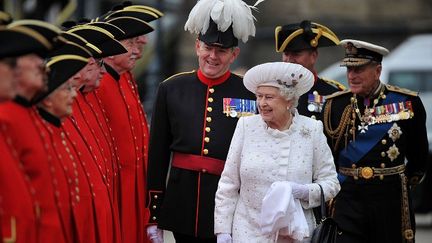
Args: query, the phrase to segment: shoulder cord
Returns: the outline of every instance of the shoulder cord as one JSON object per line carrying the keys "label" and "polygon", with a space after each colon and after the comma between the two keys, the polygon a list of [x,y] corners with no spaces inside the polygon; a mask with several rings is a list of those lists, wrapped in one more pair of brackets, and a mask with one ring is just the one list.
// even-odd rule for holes
{"label": "shoulder cord", "polygon": [[340,141],[344,132],[345,132],[349,125],[350,120],[350,116],[352,112],[352,107],[351,105],[347,105],[344,110],[342,114],[340,122],[336,129],[332,129],[331,122],[331,109],[332,101],[333,100],[329,99],[326,106],[325,105],[324,115],[324,119],[323,117],[325,131],[332,139],[332,140],[336,139],[336,143],[334,144],[333,145],[333,152],[337,151]]}

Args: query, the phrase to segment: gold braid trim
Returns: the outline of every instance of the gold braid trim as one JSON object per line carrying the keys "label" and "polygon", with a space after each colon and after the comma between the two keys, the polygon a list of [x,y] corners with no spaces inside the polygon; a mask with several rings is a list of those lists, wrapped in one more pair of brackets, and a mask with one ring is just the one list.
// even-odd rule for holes
{"label": "gold braid trim", "polygon": [[401,186],[402,190],[401,194],[401,204],[402,226],[402,236],[404,240],[403,242],[410,243],[414,242],[414,232],[411,226],[409,207],[408,190],[407,178],[404,173],[400,173],[401,182]]}
{"label": "gold braid trim", "polygon": [[331,111],[332,99],[328,99],[325,107],[324,114],[324,127],[326,132],[332,139],[332,140],[336,139],[336,143],[333,146],[333,151],[337,151],[338,146],[343,135],[347,128],[348,128],[350,120],[350,116],[352,112],[352,107],[351,105],[347,105],[344,110],[342,114],[340,122],[336,129],[333,129],[331,125]]}

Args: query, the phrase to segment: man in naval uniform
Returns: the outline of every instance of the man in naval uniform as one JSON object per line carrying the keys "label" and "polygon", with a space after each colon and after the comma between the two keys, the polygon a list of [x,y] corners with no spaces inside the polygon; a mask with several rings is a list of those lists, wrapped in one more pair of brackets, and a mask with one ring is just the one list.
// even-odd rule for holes
{"label": "man in naval uniform", "polygon": [[[148,207],[150,211],[150,221],[147,229],[152,242],[163,242],[162,229],[172,231],[176,242],[216,242],[214,231],[214,218],[215,194],[234,130],[239,117],[254,114],[256,109],[254,95],[243,87],[242,78],[230,72],[230,66],[239,55],[238,38],[247,41],[248,36],[254,34],[255,28],[249,5],[238,1],[219,1],[219,10],[230,16],[228,24],[226,18],[211,18],[205,15],[212,11],[217,11],[213,0],[200,0],[192,10],[184,29],[199,34],[195,42],[195,50],[198,57],[199,70],[177,74],[160,83],[158,90],[151,126],[147,181],[148,191]],[[239,26],[234,23],[244,23]]]}
{"label": "man in naval uniform", "polygon": [[330,29],[323,25],[306,20],[300,23],[290,24],[282,26],[277,26],[275,30],[275,43],[277,52],[282,52],[282,61],[300,64],[315,74],[315,82],[310,91],[302,95],[299,100],[298,109],[299,114],[322,120],[321,110],[325,100],[325,96],[346,88],[336,81],[325,79],[318,77],[315,68],[315,64],[318,58],[318,48],[323,47],[334,46],[339,44],[339,39]]}
{"label": "man in naval uniform", "polygon": [[338,170],[338,176],[342,188],[334,202],[334,217],[340,228],[341,232],[338,236],[338,242],[414,242],[415,224],[411,204],[410,191],[411,187],[419,183],[425,172],[428,153],[428,143],[425,124],[426,120],[426,115],[424,107],[416,92],[381,83],[379,78],[382,68],[381,62],[383,57],[389,50],[379,46],[358,40],[344,40],[340,43],[345,49],[345,57],[342,62],[342,66],[347,66],[347,77],[350,89],[336,93],[327,97],[323,112],[325,132],[332,150]]}

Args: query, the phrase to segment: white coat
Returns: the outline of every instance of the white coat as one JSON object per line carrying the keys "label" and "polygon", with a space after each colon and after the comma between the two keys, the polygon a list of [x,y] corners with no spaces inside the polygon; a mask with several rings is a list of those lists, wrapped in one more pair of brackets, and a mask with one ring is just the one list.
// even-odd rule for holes
{"label": "white coat", "polygon": [[[232,139],[225,166],[218,185],[215,200],[215,233],[231,233],[234,243],[257,243],[276,242],[276,234],[266,236],[261,233],[258,219],[261,209],[262,200],[272,183],[276,181],[290,181],[306,185],[309,190],[309,201],[300,201],[310,230],[310,236],[315,226],[315,220],[313,215],[312,208],[320,205],[320,189],[317,182],[323,187],[326,200],[334,198],[340,189],[332,154],[323,133],[323,123],[301,115],[296,110],[289,130],[281,131],[268,127],[260,115],[240,118]],[[280,236],[277,242],[296,242],[290,239]],[[309,242],[311,238],[306,238],[303,242]]]}

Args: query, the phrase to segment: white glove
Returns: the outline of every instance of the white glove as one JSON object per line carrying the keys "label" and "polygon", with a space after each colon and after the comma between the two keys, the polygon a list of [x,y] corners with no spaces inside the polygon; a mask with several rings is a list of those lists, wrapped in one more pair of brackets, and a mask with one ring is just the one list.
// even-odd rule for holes
{"label": "white glove", "polygon": [[306,201],[309,201],[309,191],[308,186],[294,182],[288,182],[291,184],[292,192],[294,198]]}
{"label": "white glove", "polygon": [[217,236],[217,243],[232,243],[232,238],[230,234],[226,233],[219,233],[215,236]]}
{"label": "white glove", "polygon": [[163,230],[160,229],[156,226],[158,225],[151,225],[147,227],[147,233],[148,237],[152,243],[162,243],[164,242],[163,235]]}

